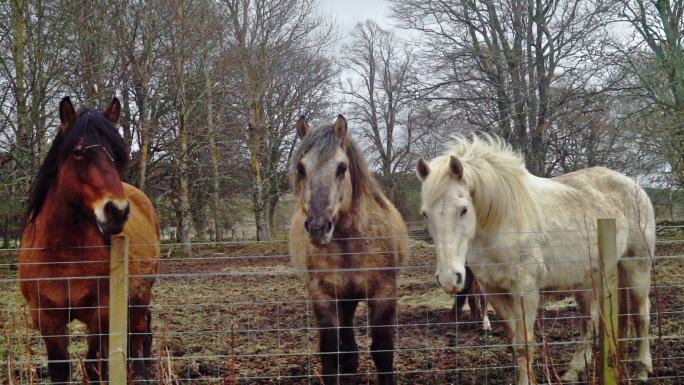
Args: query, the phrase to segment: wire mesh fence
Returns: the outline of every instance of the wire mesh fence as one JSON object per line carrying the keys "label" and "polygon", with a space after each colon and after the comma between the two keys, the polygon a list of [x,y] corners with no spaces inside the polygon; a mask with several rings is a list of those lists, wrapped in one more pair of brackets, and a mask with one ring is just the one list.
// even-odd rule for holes
{"label": "wire mesh fence", "polygon": [[[194,244],[192,257],[179,255],[180,245],[163,244],[159,272],[143,278],[153,278],[151,374],[148,379],[134,381],[139,384],[322,384],[317,323],[300,273],[290,266],[286,239],[267,242],[248,241]],[[399,276],[398,307],[395,325],[394,364],[397,384],[509,384],[515,382],[516,365],[510,352],[511,344],[505,335],[505,322],[489,307],[492,331],[483,330],[482,319],[467,308],[458,318],[453,308],[454,296],[445,293],[435,282],[435,250],[420,224],[412,224],[410,257],[396,268]],[[654,367],[649,384],[681,384],[684,380],[684,240],[662,236],[657,243],[651,283],[651,326],[649,335]],[[0,355],[2,362],[0,377],[4,384],[48,384],[47,357],[40,335],[34,328],[18,287],[15,258],[17,250],[2,250],[0,265]],[[576,288],[571,290],[545,290],[534,330],[537,355],[532,365],[540,383],[560,383],[575,348],[582,343],[582,325],[588,317],[578,314],[576,302],[568,294],[591,289]],[[369,307],[362,302],[356,312],[353,329],[358,341],[359,363],[356,373],[343,376],[343,384],[374,384],[376,371],[369,349],[372,327],[369,323]],[[72,321],[64,337],[69,339],[74,384],[88,383],[84,377],[88,339],[102,336],[89,334],[81,323]],[[628,382],[635,364],[637,339],[632,332],[623,342],[622,362]],[[582,383],[598,383],[596,353]],[[95,280],[105,280],[109,277],[86,277]],[[72,283],[85,277],[69,277]],[[568,246],[551,243],[550,248]],[[483,268],[497,269],[496,263]],[[82,263],[99,263],[95,261],[78,261]],[[490,292],[487,296],[504,295]],[[129,303],[129,310],[138,306]]]}

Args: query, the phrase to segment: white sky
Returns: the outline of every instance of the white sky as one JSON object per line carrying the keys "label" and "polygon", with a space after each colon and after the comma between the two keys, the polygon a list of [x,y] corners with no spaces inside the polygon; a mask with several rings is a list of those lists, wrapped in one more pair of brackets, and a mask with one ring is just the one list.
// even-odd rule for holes
{"label": "white sky", "polygon": [[348,35],[348,33],[355,24],[370,19],[375,21],[384,28],[390,28],[392,24],[390,17],[390,4],[385,0],[320,0],[320,9],[323,14],[327,16],[331,16],[336,22],[343,37]]}

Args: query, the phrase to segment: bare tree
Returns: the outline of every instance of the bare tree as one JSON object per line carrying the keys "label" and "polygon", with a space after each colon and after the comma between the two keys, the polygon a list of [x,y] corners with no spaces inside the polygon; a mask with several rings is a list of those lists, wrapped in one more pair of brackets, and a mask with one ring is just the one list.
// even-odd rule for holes
{"label": "bare tree", "polygon": [[175,104],[177,133],[176,165],[177,169],[178,189],[176,200],[176,210],[179,221],[178,231],[180,231],[179,241],[183,244],[184,251],[191,255],[191,238],[192,220],[190,216],[189,179],[189,135],[188,131],[189,123],[189,116],[188,71],[187,66],[189,51],[189,37],[190,27],[188,21],[188,6],[184,0],[176,0],[169,5],[173,19],[170,51],[172,55],[174,75],[172,88],[176,94]]}
{"label": "bare tree", "polygon": [[357,24],[351,36],[351,42],[344,47],[344,57],[341,61],[341,66],[348,73],[341,86],[352,114],[352,119],[360,123],[358,127],[362,138],[368,142],[372,148],[370,152],[379,166],[383,183],[390,198],[396,202],[397,186],[396,173],[407,164],[403,161],[411,154],[411,147],[424,131],[417,130],[418,126],[410,119],[415,100],[409,88],[415,78],[413,52],[392,33],[382,29],[371,20]]}
{"label": "bare tree", "polygon": [[677,185],[684,186],[684,37],[684,2],[677,0],[646,1],[642,0],[619,0],[621,8],[620,18],[629,22],[637,39],[625,39],[618,42],[617,46],[623,54],[620,60],[625,63],[633,86],[631,96],[642,101],[636,110],[638,116],[650,116],[646,124],[650,140],[656,142],[658,151],[669,165]]}
{"label": "bare tree", "polygon": [[252,202],[259,241],[271,239],[271,209],[279,196],[278,184],[281,179],[277,172],[287,145],[285,140],[297,114],[307,113],[305,100],[314,100],[323,96],[334,73],[327,57],[331,41],[331,29],[323,19],[315,14],[315,0],[224,0],[224,7],[229,25],[228,45],[231,51],[231,63],[238,66],[240,107],[237,111],[244,120],[244,131],[252,176]]}
{"label": "bare tree", "polygon": [[424,76],[423,97],[452,103],[469,124],[484,130],[498,132],[525,153],[528,169],[538,175],[546,175],[545,162],[549,144],[548,129],[557,117],[557,108],[567,102],[567,96],[578,96],[574,93],[564,94],[551,92],[562,82],[564,88],[581,89],[601,74],[602,67],[595,59],[602,50],[604,29],[611,14],[610,3],[575,0],[474,0],[445,1],[441,0],[393,0],[395,17],[403,27],[419,31],[425,39],[427,49],[421,54],[430,72]]}

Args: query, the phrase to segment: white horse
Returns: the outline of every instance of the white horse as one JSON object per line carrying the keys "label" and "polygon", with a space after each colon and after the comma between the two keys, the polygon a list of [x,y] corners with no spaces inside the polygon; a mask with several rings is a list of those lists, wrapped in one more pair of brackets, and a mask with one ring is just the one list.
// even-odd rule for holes
{"label": "white horse", "polygon": [[599,270],[596,225],[597,218],[608,217],[616,219],[617,229],[619,284],[628,290],[620,290],[620,336],[626,336],[629,313],[631,313],[638,339],[637,378],[645,380],[652,371],[652,363],[648,340],[649,318],[649,293],[651,262],[648,257],[653,255],[655,242],[654,212],[647,194],[634,181],[619,173],[602,167],[590,168],[549,179],[534,176],[525,169],[522,157],[500,139],[487,135],[456,138],[452,150],[428,162],[422,159],[417,162],[417,175],[422,182],[422,208],[435,243],[437,258],[436,279],[447,292],[453,293],[463,289],[466,259],[481,284],[496,312],[503,319],[517,366],[517,385],[536,383],[532,369],[534,349],[533,332],[541,290],[569,290],[576,297],[579,311],[588,319],[583,324],[583,335],[566,373],[563,380],[578,381],[591,359],[593,332],[598,326],[598,307],[596,285]]}

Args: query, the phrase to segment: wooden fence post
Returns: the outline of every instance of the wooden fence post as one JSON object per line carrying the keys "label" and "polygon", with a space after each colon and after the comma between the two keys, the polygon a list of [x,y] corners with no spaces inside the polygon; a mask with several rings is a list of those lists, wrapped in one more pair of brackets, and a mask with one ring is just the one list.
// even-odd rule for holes
{"label": "wooden fence post", "polygon": [[109,350],[108,354],[109,370],[109,385],[127,385],[127,356],[128,322],[128,237],[124,235],[115,235],[111,237],[110,266],[109,324]]}
{"label": "wooden fence post", "polygon": [[608,219],[598,219],[597,227],[598,233],[598,242],[600,269],[599,286],[600,314],[600,330],[599,339],[600,351],[599,384],[604,385],[617,385],[620,381],[620,358],[618,348],[618,282],[617,259],[616,223],[614,218]]}

